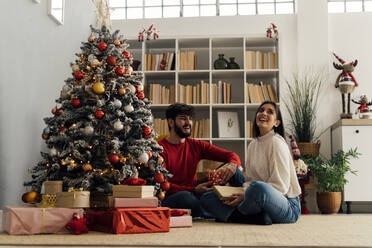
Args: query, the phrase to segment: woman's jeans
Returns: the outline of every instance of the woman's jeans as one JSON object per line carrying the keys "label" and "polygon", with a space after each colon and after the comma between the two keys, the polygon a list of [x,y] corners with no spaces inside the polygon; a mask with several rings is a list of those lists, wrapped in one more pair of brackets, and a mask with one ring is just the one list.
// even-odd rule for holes
{"label": "woman's jeans", "polygon": [[[192,216],[195,217],[201,216],[208,217],[215,217],[203,209],[202,210],[200,199],[201,196],[189,191],[181,191],[168,196],[162,201],[162,206],[167,207],[173,208],[192,209]],[[240,169],[236,169],[236,171],[229,181],[229,185],[238,187],[242,186],[245,181],[245,177]]]}
{"label": "woman's jeans", "polygon": [[[299,197],[288,198],[268,184],[260,181],[254,182],[246,189],[244,199],[236,208],[244,215],[257,214],[263,211],[269,215],[273,223],[293,223],[297,221],[301,213]],[[227,222],[229,217],[236,207],[229,206],[223,203],[214,192],[208,192],[203,194],[201,198],[202,207],[213,215],[217,219],[221,221]]]}

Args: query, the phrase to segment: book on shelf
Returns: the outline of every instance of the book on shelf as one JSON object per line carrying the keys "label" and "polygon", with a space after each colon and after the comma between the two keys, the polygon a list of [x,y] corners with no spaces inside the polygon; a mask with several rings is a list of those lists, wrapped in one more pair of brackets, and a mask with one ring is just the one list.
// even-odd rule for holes
{"label": "book on shelf", "polygon": [[144,69],[147,71],[159,71],[170,70],[174,70],[174,53],[172,52],[165,52],[167,53],[151,54],[145,54],[145,65]]}
{"label": "book on shelf", "polygon": [[266,84],[262,82],[258,84],[250,83],[246,83],[246,91],[247,103],[261,103],[264,101],[269,101],[278,102],[278,100],[275,89],[274,85],[272,83]]}
{"label": "book on shelf", "polygon": [[255,51],[247,50],[246,53],[246,69],[256,69],[256,53]]}
{"label": "book on shelf", "polygon": [[154,83],[150,83],[148,90],[149,92],[147,93],[149,97],[153,104],[171,104],[175,102],[175,86],[170,84],[169,89],[167,86],[159,84]]}
{"label": "book on shelf", "polygon": [[196,52],[191,50],[187,50],[189,51],[180,51],[180,53],[178,55],[179,66],[179,70],[195,70],[197,66],[197,59]]}
{"label": "book on shelf", "polygon": [[278,58],[277,53],[273,52],[265,52],[258,50],[248,50],[245,52],[246,60],[246,69],[277,69],[278,67]]}
{"label": "book on shelf", "polygon": [[253,136],[253,125],[252,121],[248,120],[246,122],[246,138],[252,138]]}
{"label": "book on shelf", "polygon": [[231,200],[235,199],[235,195],[234,197],[233,194],[242,193],[244,194],[244,188],[242,187],[223,186],[220,185],[215,185],[214,187],[213,185],[213,190],[219,198],[219,199],[223,201],[227,200]]}

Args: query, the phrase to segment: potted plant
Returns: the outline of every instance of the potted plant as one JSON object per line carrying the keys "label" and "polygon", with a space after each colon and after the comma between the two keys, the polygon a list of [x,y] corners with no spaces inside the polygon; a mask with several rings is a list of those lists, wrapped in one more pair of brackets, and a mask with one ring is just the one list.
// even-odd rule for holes
{"label": "potted plant", "polygon": [[358,153],[356,147],[355,149],[351,149],[347,152],[340,150],[337,153],[333,154],[329,160],[325,159],[321,159],[320,157],[306,159],[306,164],[309,166],[310,172],[317,180],[317,202],[319,210],[324,214],[328,214],[337,213],[340,208],[341,202],[341,192],[343,189],[344,185],[348,183],[347,179],[345,177],[346,173],[350,172],[356,176],[356,171],[350,167],[350,158],[358,158],[361,153]]}
{"label": "potted plant", "polygon": [[301,72],[294,73],[291,78],[285,80],[288,92],[288,97],[284,99],[284,104],[289,114],[290,120],[289,125],[289,129],[294,136],[302,155],[305,156],[310,156],[317,157],[319,154],[320,143],[316,141],[318,137],[316,135],[316,115],[320,93],[327,79],[327,75],[324,70],[315,70],[310,67]]}

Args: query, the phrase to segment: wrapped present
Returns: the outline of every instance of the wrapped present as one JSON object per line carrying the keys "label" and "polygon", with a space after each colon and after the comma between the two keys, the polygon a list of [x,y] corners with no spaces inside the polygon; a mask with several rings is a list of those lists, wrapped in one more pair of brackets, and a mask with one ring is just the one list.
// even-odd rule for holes
{"label": "wrapped present", "polygon": [[210,171],[209,176],[209,180],[212,184],[213,185],[219,185],[224,183],[224,180],[223,182],[221,175],[222,177],[222,172],[224,172],[220,169],[216,170]]}
{"label": "wrapped present", "polygon": [[44,193],[47,194],[55,194],[61,192],[62,192],[62,186],[63,182],[61,181],[45,181],[44,184]]}
{"label": "wrapped present", "polygon": [[112,188],[114,198],[136,198],[153,197],[154,195],[154,190],[155,190],[154,186],[148,185],[140,185],[142,186],[136,185],[113,185]]}
{"label": "wrapped present", "polygon": [[42,207],[46,208],[51,207],[56,207],[56,204],[57,198],[56,194],[44,194],[43,196],[42,194],[42,199],[40,205],[37,207]]}
{"label": "wrapped present", "polygon": [[91,192],[90,195],[90,207],[93,208],[112,208],[114,205],[114,199],[112,195],[110,194],[106,194],[102,192]]}
{"label": "wrapped present", "polygon": [[90,206],[90,192],[88,191],[72,191],[68,192],[60,192],[56,194],[57,196],[57,201],[56,206],[58,207],[71,208],[89,208]]}
{"label": "wrapped present", "polygon": [[114,198],[114,207],[120,208],[121,207],[158,207],[158,198],[156,197],[148,197],[144,198]]}
{"label": "wrapped present", "polygon": [[87,214],[87,220],[89,230],[120,234],[144,233],[163,232],[169,232],[170,214],[170,209],[165,207],[158,208],[118,208],[105,211],[101,211],[89,210]]}
{"label": "wrapped present", "polygon": [[170,226],[171,228],[178,227],[192,227],[192,216],[188,215],[184,215],[182,216],[171,216],[170,219]]}
{"label": "wrapped present", "polygon": [[39,208],[23,206],[11,207],[12,206],[7,206],[3,208],[3,215],[2,222],[4,231],[8,232],[10,234],[17,234],[22,235],[27,234],[50,233],[68,233],[64,226],[71,220],[74,213],[76,213],[82,216],[83,214],[83,209],[55,208]]}

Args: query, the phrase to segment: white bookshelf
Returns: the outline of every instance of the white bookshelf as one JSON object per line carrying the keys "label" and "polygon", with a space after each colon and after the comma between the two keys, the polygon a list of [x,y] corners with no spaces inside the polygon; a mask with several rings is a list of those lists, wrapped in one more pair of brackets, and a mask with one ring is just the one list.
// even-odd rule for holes
{"label": "white bookshelf", "polygon": [[[279,42],[274,39],[263,37],[252,37],[239,36],[235,37],[211,37],[163,38],[158,40],[154,40],[139,42],[135,39],[130,39],[126,42],[130,44],[129,50],[136,59],[142,61],[138,70],[144,73],[144,83],[146,88],[149,84],[160,84],[168,87],[171,85],[175,85],[175,99],[178,99],[178,93],[177,88],[178,84],[189,84],[193,85],[198,84],[202,80],[208,83],[209,89],[208,104],[189,104],[195,107],[196,113],[195,120],[210,119],[209,134],[209,138],[200,138],[218,146],[236,152],[240,157],[243,164],[246,159],[247,147],[252,138],[246,136],[246,120],[253,121],[254,115],[260,103],[249,103],[247,100],[246,82],[258,83],[260,81],[273,85],[276,91],[277,97],[279,100],[279,71],[280,66],[278,63],[278,68],[264,69],[246,69],[246,51],[251,50],[260,51],[264,53],[270,52],[274,52],[279,56]],[[220,138],[218,132],[218,124],[217,111],[226,111],[237,112],[239,121],[240,137],[236,138]],[[144,70],[145,54],[152,53],[166,53],[168,52],[174,52],[175,67],[174,70],[160,71],[148,71]],[[212,84],[216,83],[220,80],[231,83],[231,103],[227,104],[225,103],[211,104],[212,90]],[[196,70],[179,70],[179,62],[177,58],[178,53],[190,50],[195,51],[197,59]],[[231,57],[235,57],[235,62],[239,64],[240,69],[230,69],[222,70],[214,69],[214,62],[218,57],[218,53],[224,53],[226,61]],[[165,119],[165,111],[169,104],[152,104],[151,107],[154,117]]]}

